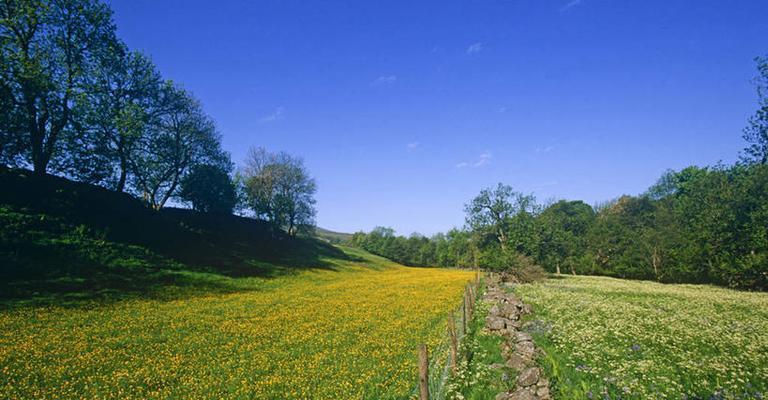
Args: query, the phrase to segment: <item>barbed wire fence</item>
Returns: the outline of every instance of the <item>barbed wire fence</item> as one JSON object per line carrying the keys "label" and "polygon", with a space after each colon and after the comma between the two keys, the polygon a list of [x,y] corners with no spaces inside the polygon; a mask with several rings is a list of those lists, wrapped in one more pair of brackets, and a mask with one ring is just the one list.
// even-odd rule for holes
{"label": "barbed wire fence", "polygon": [[461,358],[467,355],[460,353],[460,347],[469,329],[475,310],[475,304],[481,289],[481,274],[478,268],[475,279],[467,284],[465,288],[462,304],[448,314],[446,330],[439,343],[431,349],[425,344],[419,345],[418,381],[411,395],[411,399],[428,400],[445,400],[447,393],[449,379],[456,374]]}

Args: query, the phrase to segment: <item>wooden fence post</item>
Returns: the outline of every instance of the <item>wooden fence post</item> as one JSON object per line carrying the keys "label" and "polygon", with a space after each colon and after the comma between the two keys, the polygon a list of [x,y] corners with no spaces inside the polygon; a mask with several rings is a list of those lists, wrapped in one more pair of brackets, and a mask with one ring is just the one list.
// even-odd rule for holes
{"label": "wooden fence post", "polygon": [[462,307],[462,311],[463,333],[466,334],[467,328],[467,300],[466,291],[465,291],[463,299]]}
{"label": "wooden fence post", "polygon": [[472,319],[472,316],[475,315],[475,287],[473,286],[469,288],[469,309],[471,310],[469,314],[470,315],[469,319]]}
{"label": "wooden fence post", "polygon": [[428,352],[426,344],[421,344],[419,347],[419,400],[429,400],[429,372],[428,367],[429,361]]}
{"label": "wooden fence post", "polygon": [[468,317],[470,321],[472,320],[474,305],[474,301],[473,288],[470,284],[467,288],[468,300]]}
{"label": "wooden fence post", "polygon": [[448,327],[450,338],[450,347],[451,355],[450,362],[452,374],[454,376],[456,375],[457,367],[457,350],[458,344],[456,332],[456,326],[454,312],[451,312],[449,318],[448,323]]}

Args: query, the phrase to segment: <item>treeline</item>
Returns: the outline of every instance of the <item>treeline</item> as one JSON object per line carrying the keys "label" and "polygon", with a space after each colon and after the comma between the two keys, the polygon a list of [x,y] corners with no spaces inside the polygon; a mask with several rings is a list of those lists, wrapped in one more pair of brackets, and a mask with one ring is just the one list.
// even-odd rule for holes
{"label": "treeline", "polygon": [[533,196],[517,192],[503,184],[483,190],[465,206],[466,223],[463,228],[426,238],[415,234],[408,238],[396,235],[389,228],[376,228],[372,232],[355,234],[353,243],[369,251],[411,266],[482,267],[492,269],[523,270],[535,263],[552,272],[602,275],[667,282],[711,283],[734,287],[768,291],[768,61],[758,58],[760,75],[758,79],[759,109],[750,120],[743,136],[747,144],[740,161],[732,166],[692,167],[666,173],[646,192],[637,196],[625,196],[593,207],[581,201],[560,201],[540,206]]}
{"label": "treeline", "polygon": [[511,187],[501,184],[494,188],[484,190],[466,206],[467,226],[428,238],[415,234],[408,237],[396,236],[392,229],[379,227],[368,233],[357,232],[353,238],[353,244],[401,263],[413,266],[479,267],[500,270],[522,268],[535,263],[554,273],[592,274],[680,283],[712,283],[732,287],[768,290],[768,164],[704,168],[690,167],[678,172],[668,172],[643,195],[627,196],[593,207],[581,201],[560,201],[544,206],[539,205],[532,196],[514,192]]}
{"label": "treeline", "polygon": [[111,9],[99,0],[11,0],[0,2],[0,166],[30,169],[37,174],[53,174],[135,195],[152,208],[160,209],[173,199],[204,212],[230,213],[235,209],[251,209],[253,216],[267,220],[292,234],[314,223],[314,183],[300,160],[282,153],[272,154],[255,149],[236,178],[230,155],[222,149],[220,135],[213,120],[204,110],[199,100],[177,83],[164,78],[147,56],[131,49],[117,37]]}

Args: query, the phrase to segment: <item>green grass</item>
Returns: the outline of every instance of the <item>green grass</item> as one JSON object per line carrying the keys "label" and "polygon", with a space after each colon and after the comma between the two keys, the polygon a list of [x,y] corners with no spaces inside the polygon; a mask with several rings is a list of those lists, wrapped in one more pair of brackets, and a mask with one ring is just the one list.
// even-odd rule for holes
{"label": "green grass", "polygon": [[494,399],[497,394],[508,390],[513,387],[517,373],[511,368],[505,366],[498,368],[490,368],[494,364],[504,364],[505,361],[501,353],[501,345],[504,339],[500,336],[491,334],[483,329],[485,325],[485,319],[492,305],[478,300],[475,313],[469,325],[467,333],[462,342],[460,351],[462,358],[458,366],[457,376],[449,380],[446,398],[451,399],[479,400]]}
{"label": "green grass", "polygon": [[538,346],[545,350],[546,356],[539,360],[553,384],[553,394],[562,399],[615,398],[630,399],[764,399],[768,387],[768,294],[736,291],[701,285],[672,285],[598,277],[575,277],[567,276],[518,287],[517,292],[523,300],[534,307],[534,337]]}
{"label": "green grass", "polygon": [[[167,296],[125,298],[118,301],[81,302],[78,306],[18,306],[0,311],[0,399],[55,399],[102,398],[139,399],[153,398],[302,399],[406,399],[416,384],[416,345],[426,343],[432,348],[443,339],[446,313],[457,306],[465,285],[474,275],[465,271],[404,267],[354,249],[342,248],[350,259],[325,259],[333,268],[306,269],[276,277],[217,277],[217,284],[228,287],[228,292],[201,291],[180,296],[173,292],[185,289],[172,284],[156,289]],[[197,284],[200,276],[189,276]]]}
{"label": "green grass", "polygon": [[434,346],[443,338],[447,311],[456,307],[471,272],[452,270],[407,268],[357,249],[330,244],[314,238],[292,238],[262,222],[234,216],[208,215],[180,209],[150,210],[133,197],[60,178],[35,176],[23,171],[0,171],[0,316],[0,399],[150,398],[316,399],[408,399],[416,384],[416,344]]}
{"label": "green grass", "polygon": [[331,260],[355,261],[355,256],[325,242],[310,238],[291,238],[262,222],[236,216],[210,215],[180,209],[150,210],[133,197],[94,186],[49,176],[35,176],[25,171],[0,171],[0,266],[0,307],[36,304],[75,305],[82,301],[115,301],[129,298],[183,296],[205,293],[229,293],[242,289],[240,281],[227,278],[274,278],[308,269],[338,267]]}

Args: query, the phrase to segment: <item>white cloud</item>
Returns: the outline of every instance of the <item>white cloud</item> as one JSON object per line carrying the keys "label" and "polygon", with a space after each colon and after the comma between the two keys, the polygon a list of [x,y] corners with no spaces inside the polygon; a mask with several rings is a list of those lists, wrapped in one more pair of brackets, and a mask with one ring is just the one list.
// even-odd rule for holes
{"label": "white cloud", "polygon": [[468,167],[477,168],[482,167],[490,163],[493,157],[491,151],[486,151],[481,153],[477,161],[471,163],[465,162],[461,162],[456,164],[456,168],[464,168]]}
{"label": "white cloud", "polygon": [[414,150],[419,147],[420,143],[418,142],[410,142],[412,143],[408,143],[406,147],[409,152]]}
{"label": "white cloud", "polygon": [[545,147],[540,147],[536,148],[535,152],[538,153],[547,153],[554,149],[554,147],[552,146],[547,146]]}
{"label": "white cloud", "polygon": [[492,154],[488,151],[484,151],[480,156],[478,161],[473,164],[473,167],[480,167],[485,165],[489,163],[492,158]]}
{"label": "white cloud", "polygon": [[562,13],[567,11],[573,8],[583,4],[583,0],[571,0],[563,6],[558,10]]}
{"label": "white cloud", "polygon": [[466,54],[471,54],[478,53],[483,50],[483,43],[481,42],[477,42],[475,43],[470,45],[466,50]]}
{"label": "white cloud", "polygon": [[374,80],[371,84],[373,86],[379,86],[390,85],[396,82],[397,80],[397,76],[393,75],[389,75],[387,76],[380,76]]}
{"label": "white cloud", "polygon": [[260,124],[261,123],[268,123],[273,122],[284,119],[284,114],[285,108],[282,106],[280,106],[276,108],[274,112],[263,117],[259,119]]}

